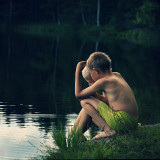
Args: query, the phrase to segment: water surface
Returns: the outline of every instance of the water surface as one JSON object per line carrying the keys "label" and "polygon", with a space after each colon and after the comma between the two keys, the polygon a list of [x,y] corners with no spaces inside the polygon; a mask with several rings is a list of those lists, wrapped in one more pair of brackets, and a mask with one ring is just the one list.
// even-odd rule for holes
{"label": "water surface", "polygon": [[[160,48],[152,43],[142,44],[134,43],[123,40],[118,40],[112,37],[106,37],[106,39],[101,40],[84,38],[73,35],[69,37],[38,37],[23,35],[13,33],[11,34],[3,34],[0,38],[0,51],[1,55],[0,62],[0,129],[0,159],[25,159],[39,155],[41,151],[45,150],[45,146],[56,147],[52,135],[52,129],[58,128],[59,121],[63,122],[64,130],[67,134],[69,128],[72,126],[81,108],[74,95],[74,78],[75,68],[78,61],[87,59],[90,53],[98,50],[103,51],[109,54],[112,60],[112,65],[113,71],[118,71],[127,81],[133,90],[135,94],[139,108],[139,121],[143,124],[148,124],[160,122],[160,107],[159,103],[160,89],[159,83],[160,79],[159,70],[159,63],[160,57],[159,50]],[[86,136],[91,137],[95,135],[98,130],[94,125],[87,133],[86,131]],[[83,79],[83,87],[88,86]]]}

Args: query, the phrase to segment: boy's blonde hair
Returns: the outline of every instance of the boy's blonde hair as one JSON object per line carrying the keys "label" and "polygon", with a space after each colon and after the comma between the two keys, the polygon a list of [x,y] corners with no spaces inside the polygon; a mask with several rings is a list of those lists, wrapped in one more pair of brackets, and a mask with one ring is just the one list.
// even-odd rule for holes
{"label": "boy's blonde hair", "polygon": [[86,65],[82,71],[82,75],[85,80],[88,79],[86,80],[92,79],[91,75],[89,71],[89,69]]}
{"label": "boy's blonde hair", "polygon": [[87,65],[89,69],[98,68],[103,72],[106,72],[107,70],[112,71],[111,65],[111,61],[110,57],[106,54],[102,52],[96,52],[92,53],[89,57],[87,61]]}

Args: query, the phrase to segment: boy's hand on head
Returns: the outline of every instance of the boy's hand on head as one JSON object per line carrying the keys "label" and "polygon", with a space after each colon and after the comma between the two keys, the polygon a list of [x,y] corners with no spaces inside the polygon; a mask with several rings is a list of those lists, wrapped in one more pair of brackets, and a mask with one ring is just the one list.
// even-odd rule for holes
{"label": "boy's hand on head", "polygon": [[80,71],[82,71],[86,64],[86,61],[80,61],[82,62],[78,62],[76,69]]}

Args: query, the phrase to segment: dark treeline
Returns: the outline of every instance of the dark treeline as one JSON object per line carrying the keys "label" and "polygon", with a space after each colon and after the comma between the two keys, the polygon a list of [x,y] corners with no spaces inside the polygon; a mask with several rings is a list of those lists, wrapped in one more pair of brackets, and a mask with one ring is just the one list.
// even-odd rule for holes
{"label": "dark treeline", "polygon": [[28,0],[24,1],[20,0],[0,0],[0,24],[15,24],[38,23],[47,23],[60,24],[58,25],[65,24],[75,24],[85,26],[102,25],[100,26],[109,25],[113,25],[118,27],[121,29],[130,29],[138,27],[147,27],[151,28],[160,26],[160,12],[159,8],[160,2],[159,0],[103,0]]}

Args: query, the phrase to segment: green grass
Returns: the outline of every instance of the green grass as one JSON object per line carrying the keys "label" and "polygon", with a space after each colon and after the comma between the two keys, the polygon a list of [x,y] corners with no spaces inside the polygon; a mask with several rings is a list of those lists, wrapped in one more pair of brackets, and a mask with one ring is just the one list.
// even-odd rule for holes
{"label": "green grass", "polygon": [[53,137],[55,141],[55,142],[59,148],[58,150],[52,149],[51,148],[47,150],[45,154],[40,158],[45,160],[58,159],[110,159],[119,159],[123,158],[132,159],[137,159],[141,158],[148,159],[148,158],[152,159],[156,159],[160,158],[160,127],[140,127],[135,131],[129,132],[124,135],[120,134],[118,134],[107,141],[103,139],[97,141],[97,140],[92,141],[80,142],[80,136],[76,133],[74,133],[74,135],[75,136],[66,138],[63,131],[62,127],[58,130],[54,130],[53,133]]}

